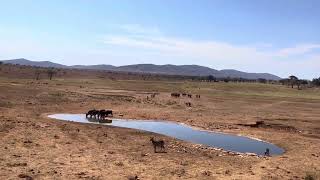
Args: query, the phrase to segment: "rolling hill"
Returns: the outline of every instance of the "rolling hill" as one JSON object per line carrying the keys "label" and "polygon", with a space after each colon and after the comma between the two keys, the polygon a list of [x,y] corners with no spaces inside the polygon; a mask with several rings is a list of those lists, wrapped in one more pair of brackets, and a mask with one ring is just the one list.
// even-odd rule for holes
{"label": "rolling hill", "polygon": [[213,75],[214,77],[221,78],[225,77],[238,78],[253,79],[257,79],[261,78],[271,80],[280,80],[281,78],[275,75],[267,73],[249,73],[235,70],[231,69],[221,70],[216,70],[208,67],[196,65],[165,65],[143,64],[139,64],[120,66],[107,65],[103,64],[99,65],[77,65],[69,66],[51,62],[49,61],[33,61],[21,58],[22,59],[3,60],[2,62],[6,64],[15,64],[32,66],[45,67],[61,68],[76,69],[84,69],[99,70],[116,71],[127,72],[150,73],[160,74],[179,75],[200,76],[204,76]]}

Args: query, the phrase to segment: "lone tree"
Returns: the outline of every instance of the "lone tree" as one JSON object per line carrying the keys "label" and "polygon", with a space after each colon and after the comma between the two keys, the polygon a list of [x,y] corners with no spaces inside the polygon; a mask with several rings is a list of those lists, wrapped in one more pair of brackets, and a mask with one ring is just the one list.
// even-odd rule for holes
{"label": "lone tree", "polygon": [[310,82],[309,80],[301,80],[300,82],[302,86],[306,87],[307,86],[311,83]]}
{"label": "lone tree", "polygon": [[258,78],[257,82],[258,81],[260,83],[265,83],[263,84],[267,83],[267,80],[263,78]]}
{"label": "lone tree", "polygon": [[50,80],[52,80],[53,77],[56,73],[56,71],[52,68],[48,70],[47,73]]}
{"label": "lone tree", "polygon": [[298,82],[299,80],[296,76],[292,75],[290,77],[289,75],[289,80],[292,88],[295,86],[293,85],[299,84],[298,87],[299,89],[300,84]]}
{"label": "lone tree", "polygon": [[36,70],[35,73],[35,79],[38,80],[40,79],[41,71],[40,70]]}
{"label": "lone tree", "polygon": [[209,82],[214,81],[217,79],[212,75],[208,75],[210,76],[207,76],[207,79]]}
{"label": "lone tree", "polygon": [[312,84],[315,86],[320,86],[320,76],[319,78],[315,78],[312,80]]}

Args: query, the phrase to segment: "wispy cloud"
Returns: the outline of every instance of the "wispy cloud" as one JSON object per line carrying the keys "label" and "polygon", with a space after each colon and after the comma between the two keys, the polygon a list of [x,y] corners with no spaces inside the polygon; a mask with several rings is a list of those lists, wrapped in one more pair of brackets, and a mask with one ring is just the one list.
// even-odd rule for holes
{"label": "wispy cloud", "polygon": [[300,55],[304,55],[304,54],[312,52],[313,50],[320,49],[320,44],[300,44],[302,45],[297,45],[293,47],[286,48],[279,50],[279,55],[282,56],[287,56]]}
{"label": "wispy cloud", "polygon": [[[167,36],[158,29],[148,28],[138,25],[125,25],[120,27],[127,30],[127,34],[114,34],[103,37],[103,43],[110,46],[121,48],[121,47],[133,49],[138,52],[140,52],[140,56],[137,58],[144,58],[142,54],[146,54],[150,52],[157,53],[159,57],[154,56],[153,58],[158,59],[164,56],[174,58],[178,60],[179,58],[184,60],[191,59],[196,60],[195,64],[206,65],[215,68],[237,68],[241,70],[267,72],[272,72],[278,74],[285,75],[292,73],[311,70],[320,65],[320,54],[315,53],[314,51],[320,48],[320,44],[303,43],[290,47],[275,49],[273,45],[269,43],[254,43],[250,45],[241,45],[218,41],[210,40],[193,40],[185,38],[179,38]],[[164,58],[162,62],[166,62]]]}
{"label": "wispy cloud", "polygon": [[253,47],[243,46],[237,46],[230,44],[222,42],[208,41],[197,41],[185,39],[181,39],[166,37],[135,36],[119,35],[113,35],[104,37],[103,42],[106,44],[118,46],[125,46],[135,48],[140,51],[141,50],[155,50],[161,53],[167,53],[174,56],[200,57],[204,58],[219,59],[226,59],[233,60],[241,58],[242,59],[247,59],[256,56],[267,58],[268,54],[257,51],[257,49]]}
{"label": "wispy cloud", "polygon": [[[244,45],[236,45],[228,43],[215,41],[198,41],[186,39],[181,39],[161,36],[137,35],[110,35],[104,37],[103,41],[105,44],[117,46],[123,46],[127,47],[134,48],[138,51],[144,50],[142,51],[150,50],[157,51],[160,53],[164,53],[169,54],[172,56],[181,56],[197,58],[207,58],[213,61],[217,61],[221,60],[226,61],[238,61],[244,64],[252,61],[256,62],[266,60],[272,60],[279,59],[279,61],[284,57],[291,57],[297,55],[305,55],[310,52],[314,49],[320,47],[320,45],[305,45],[297,46],[292,48],[288,48],[272,50],[265,50],[258,46],[259,47]],[[271,47],[270,45],[267,47]]]}
{"label": "wispy cloud", "polygon": [[146,27],[137,24],[117,25],[118,31],[114,30],[103,36],[97,36],[100,43],[96,43],[95,39],[85,44],[76,44],[72,41],[67,41],[63,43],[59,41],[42,41],[32,36],[28,36],[24,38],[15,36],[4,36],[9,33],[5,31],[1,35],[0,53],[0,59],[6,59],[20,57],[42,60],[60,60],[60,63],[75,64],[74,59],[80,60],[82,64],[99,64],[103,63],[108,64],[119,65],[141,63],[170,64],[195,64],[207,66],[217,69],[229,69],[231,68],[251,72],[267,72],[276,74],[285,77],[294,74],[303,78],[311,78],[319,76],[320,62],[320,44],[305,42],[282,48],[275,48],[277,45],[261,42],[255,42],[248,44],[238,44],[227,42],[217,41],[213,39],[201,40],[169,36],[156,27]]}

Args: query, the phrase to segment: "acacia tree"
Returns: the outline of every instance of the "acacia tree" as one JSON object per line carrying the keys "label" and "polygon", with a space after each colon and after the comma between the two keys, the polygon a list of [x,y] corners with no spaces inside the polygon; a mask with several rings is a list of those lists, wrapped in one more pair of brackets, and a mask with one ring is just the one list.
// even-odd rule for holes
{"label": "acacia tree", "polygon": [[302,86],[306,87],[310,82],[309,80],[301,80],[300,82]]}
{"label": "acacia tree", "polygon": [[257,82],[258,81],[260,83],[265,83],[263,84],[267,83],[267,80],[263,78],[258,78]]}
{"label": "acacia tree", "polygon": [[207,79],[209,82],[214,81],[217,79],[212,75],[208,75],[210,76],[207,76]]}
{"label": "acacia tree", "polygon": [[298,90],[300,90],[300,87],[302,83],[302,80],[297,80],[296,83]]}
{"label": "acacia tree", "polygon": [[56,71],[52,68],[48,70],[47,73],[50,80],[52,80],[53,77],[56,73]]}
{"label": "acacia tree", "polygon": [[38,80],[40,79],[41,71],[40,70],[36,70],[35,73],[35,79]]}
{"label": "acacia tree", "polygon": [[320,76],[319,78],[315,78],[312,80],[312,84],[315,86],[320,86]]}
{"label": "acacia tree", "polygon": [[297,84],[298,85],[299,84],[298,89],[300,85],[300,84],[298,82],[299,80],[296,76],[292,75],[290,77],[289,75],[289,80],[292,88],[295,87],[293,86]]}

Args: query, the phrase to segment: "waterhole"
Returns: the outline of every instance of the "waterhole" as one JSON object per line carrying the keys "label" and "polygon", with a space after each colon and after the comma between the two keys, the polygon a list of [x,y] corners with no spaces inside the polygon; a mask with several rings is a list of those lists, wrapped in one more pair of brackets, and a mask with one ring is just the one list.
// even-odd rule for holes
{"label": "waterhole", "polygon": [[182,140],[194,143],[222,149],[229,151],[244,153],[253,153],[259,155],[263,155],[268,147],[271,155],[278,155],[284,153],[283,149],[273,144],[243,136],[240,136],[228,134],[209,131],[198,130],[186,125],[181,124],[167,121],[143,120],[136,120],[114,119],[107,123],[100,123],[95,119],[87,119],[84,114],[54,114],[48,116],[51,118],[69,121],[84,123],[92,123],[119,127],[136,129],[141,130],[152,132],[164,135],[169,136]]}

